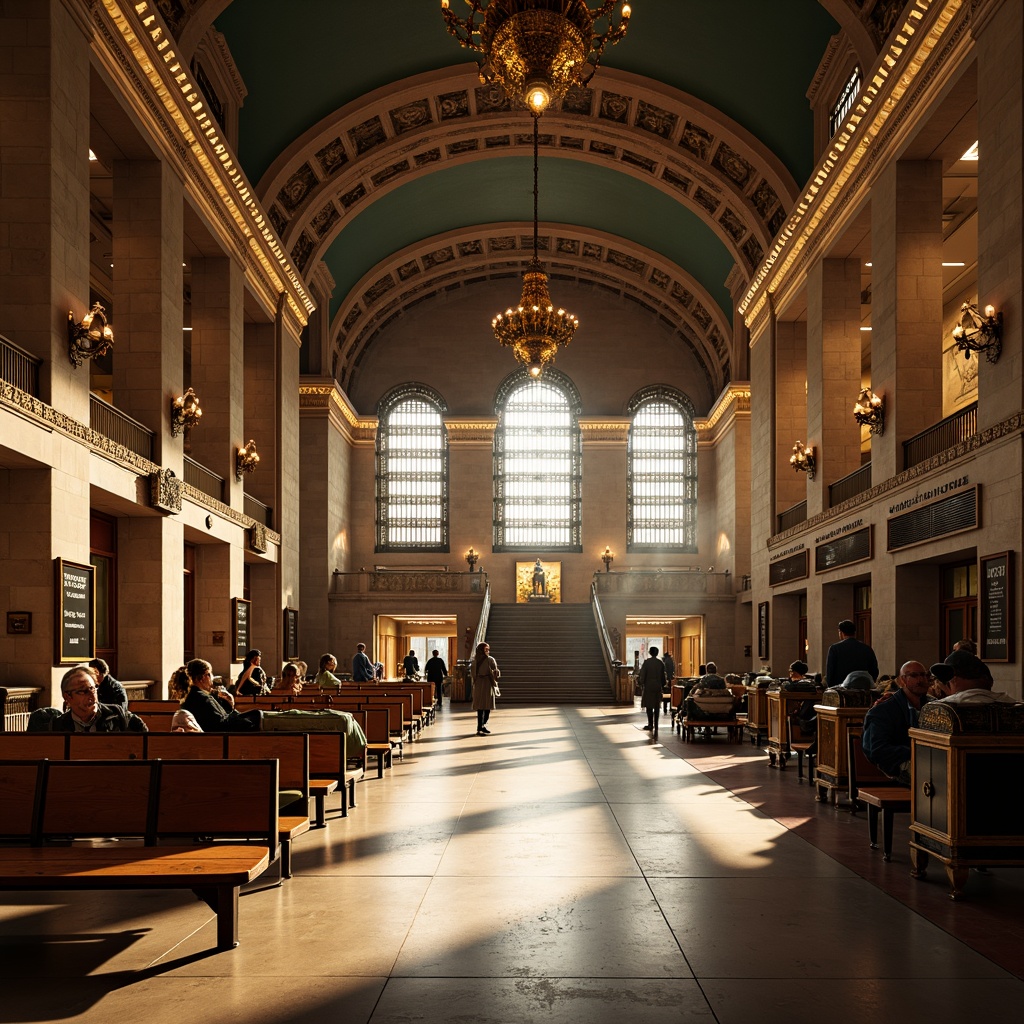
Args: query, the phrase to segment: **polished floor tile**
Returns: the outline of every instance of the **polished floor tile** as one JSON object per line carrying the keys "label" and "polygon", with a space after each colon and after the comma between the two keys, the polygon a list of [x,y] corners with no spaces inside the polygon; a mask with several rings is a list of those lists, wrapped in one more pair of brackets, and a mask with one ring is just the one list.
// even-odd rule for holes
{"label": "polished floor tile", "polygon": [[683,743],[664,728],[656,742],[638,728],[644,718],[629,709],[498,709],[489,738],[475,736],[475,715],[458,705],[444,712],[382,780],[372,773],[358,785],[357,806],[342,820],[337,795],[329,803],[329,824],[295,842],[293,879],[241,898],[239,948],[216,954],[214,915],[189,893],[0,893],[0,1023],[48,1021],[216,1024],[238,1018],[249,1024],[488,1024],[716,1021],[723,1024],[890,1019],[1016,1021],[1024,1001],[1021,873],[1002,870],[970,879],[972,900],[951,904],[937,869],[928,883],[909,879],[904,829],[891,865],[867,848],[865,819],[817,802],[792,772],[769,771],[763,752],[744,744]]}

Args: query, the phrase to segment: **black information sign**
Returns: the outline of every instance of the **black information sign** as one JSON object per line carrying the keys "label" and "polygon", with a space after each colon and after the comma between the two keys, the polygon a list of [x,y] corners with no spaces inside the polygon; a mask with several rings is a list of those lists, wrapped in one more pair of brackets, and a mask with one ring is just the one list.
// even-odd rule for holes
{"label": "black information sign", "polygon": [[298,658],[298,610],[287,608],[284,611],[284,650],[283,655],[285,660],[294,660]]}
{"label": "black information sign", "polygon": [[55,590],[57,604],[56,613],[57,635],[57,660],[59,664],[72,664],[90,660],[95,657],[95,615],[94,570],[92,566],[75,563],[59,558],[55,560],[56,581]]}
{"label": "black information sign", "polygon": [[809,575],[808,569],[809,557],[808,551],[804,550],[769,564],[769,585],[773,586],[805,578]]}
{"label": "black information sign", "polygon": [[872,529],[870,525],[861,529],[815,547],[815,572],[820,573],[842,566],[872,558]]}
{"label": "black information sign", "polygon": [[251,602],[244,599],[232,598],[232,633],[234,640],[234,662],[242,662],[251,646],[250,637],[250,614]]}
{"label": "black information sign", "polygon": [[999,553],[980,557],[981,607],[981,619],[980,656],[984,661],[997,662],[1010,662],[1014,660],[1014,608],[1013,601],[1015,581],[1013,570],[1013,551],[1006,551]]}
{"label": "black information sign", "polygon": [[758,657],[763,661],[767,660],[769,656],[769,602],[763,602],[758,605]]}

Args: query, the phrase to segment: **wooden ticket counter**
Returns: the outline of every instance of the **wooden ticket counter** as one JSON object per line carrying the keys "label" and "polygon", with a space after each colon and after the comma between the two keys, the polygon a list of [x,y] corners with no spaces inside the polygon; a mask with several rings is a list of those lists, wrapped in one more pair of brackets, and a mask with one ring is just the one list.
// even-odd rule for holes
{"label": "wooden ticket counter", "polygon": [[847,790],[849,781],[848,742],[851,727],[858,728],[862,725],[865,714],[878,695],[875,691],[832,688],[824,691],[820,703],[816,705],[817,719],[817,760],[814,781],[816,800],[838,804],[840,792]]}
{"label": "wooden ticket counter", "polygon": [[823,690],[789,690],[769,688],[766,692],[767,700],[768,757],[770,766],[784,769],[792,752],[789,743],[788,716],[798,710],[806,700],[820,701]]}
{"label": "wooden ticket counter", "polygon": [[767,694],[770,681],[767,677],[759,677],[756,681],[745,686],[747,697],[747,729],[750,736],[752,745],[757,746],[761,741],[762,734],[766,738],[768,734],[768,707]]}
{"label": "wooden ticket counter", "polygon": [[921,709],[918,727],[910,730],[912,768],[910,842],[913,877],[923,878],[931,856],[943,863],[950,886],[950,899],[960,898],[972,867],[1003,865],[1024,866],[1024,704],[949,704],[934,701]]}

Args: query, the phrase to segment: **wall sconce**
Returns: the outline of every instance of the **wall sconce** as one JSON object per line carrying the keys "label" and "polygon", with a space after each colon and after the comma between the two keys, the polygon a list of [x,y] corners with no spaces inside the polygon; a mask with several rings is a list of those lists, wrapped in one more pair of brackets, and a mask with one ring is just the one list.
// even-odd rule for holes
{"label": "wall sconce", "polygon": [[471,547],[464,556],[469,566],[469,570],[471,573],[475,571],[475,567],[479,559],[479,554]]}
{"label": "wall sconce", "polygon": [[802,441],[798,440],[793,447],[791,456],[789,460],[795,471],[808,473],[809,479],[814,480],[816,463],[814,446],[804,445]]}
{"label": "wall sconce", "polygon": [[68,311],[69,358],[73,366],[80,367],[86,358],[93,359],[105,355],[113,345],[114,339],[112,329],[107,321],[104,307],[97,301],[81,321],[76,323],[72,311]]}
{"label": "wall sconce", "polygon": [[884,398],[873,393],[870,388],[866,387],[860,390],[859,396],[853,408],[853,416],[857,423],[869,427],[871,433],[879,435],[884,434]]}
{"label": "wall sconce", "polygon": [[959,324],[952,330],[952,336],[959,352],[963,352],[965,359],[969,359],[971,352],[985,352],[987,358],[992,364],[998,361],[1001,352],[1002,316],[991,304],[986,306],[983,315],[974,304],[965,301],[961,307],[962,316]]}
{"label": "wall sconce", "polygon": [[254,440],[250,439],[244,447],[236,450],[236,480],[241,482],[244,473],[253,473],[261,459],[256,449]]}
{"label": "wall sconce", "polygon": [[606,546],[601,558],[605,566],[605,571],[610,572],[610,567],[614,559],[614,555],[609,546]]}
{"label": "wall sconce", "polygon": [[183,395],[172,400],[171,415],[172,438],[190,431],[197,425],[202,415],[199,400],[190,386]]}

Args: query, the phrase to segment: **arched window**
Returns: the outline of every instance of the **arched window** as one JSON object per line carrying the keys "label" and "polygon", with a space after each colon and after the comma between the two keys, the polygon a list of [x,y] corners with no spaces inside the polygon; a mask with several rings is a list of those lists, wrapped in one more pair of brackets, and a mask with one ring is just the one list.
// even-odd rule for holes
{"label": "arched window", "polygon": [[376,492],[377,496],[376,551],[449,551],[448,438],[442,415],[447,409],[443,399],[430,388],[419,384],[408,384],[392,390],[379,402],[376,444]]}
{"label": "arched window", "polygon": [[581,402],[573,383],[563,374],[549,367],[541,378],[532,379],[524,369],[513,374],[500,386],[496,402],[498,421],[494,444],[494,551],[581,551],[581,441],[578,423]]}
{"label": "arched window", "polygon": [[697,448],[692,405],[686,396],[672,388],[657,386],[640,391],[628,404],[631,417],[628,450],[627,488],[627,550],[633,552],[657,551],[696,552],[697,474]]}

